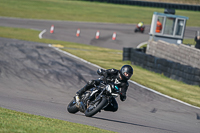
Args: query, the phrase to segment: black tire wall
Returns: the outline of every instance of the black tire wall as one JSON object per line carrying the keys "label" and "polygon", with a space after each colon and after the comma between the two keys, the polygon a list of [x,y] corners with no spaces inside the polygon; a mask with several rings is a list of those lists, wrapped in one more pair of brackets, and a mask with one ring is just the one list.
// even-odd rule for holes
{"label": "black tire wall", "polygon": [[156,2],[139,1],[136,0],[82,0],[85,1],[89,1],[94,2],[92,1],[104,2],[118,4],[129,5],[133,5],[147,7],[151,7],[164,8],[177,9],[181,10],[185,10],[200,11],[200,5],[196,5],[182,4],[172,3]]}

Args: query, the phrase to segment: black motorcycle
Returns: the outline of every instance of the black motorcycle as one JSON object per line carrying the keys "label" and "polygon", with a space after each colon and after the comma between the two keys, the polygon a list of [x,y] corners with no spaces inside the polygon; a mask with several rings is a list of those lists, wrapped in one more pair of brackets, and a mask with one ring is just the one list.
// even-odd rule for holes
{"label": "black motorcycle", "polygon": [[114,98],[118,97],[119,92],[119,88],[115,85],[111,83],[107,83],[104,81],[103,81],[99,84],[101,85],[96,86],[93,88],[85,92],[80,98],[80,102],[79,107],[77,107],[75,97],[74,97],[72,101],[68,104],[67,109],[69,113],[73,113],[73,114],[78,112],[79,111],[85,114],[85,116],[90,117],[91,117],[105,108],[112,102],[111,99]]}

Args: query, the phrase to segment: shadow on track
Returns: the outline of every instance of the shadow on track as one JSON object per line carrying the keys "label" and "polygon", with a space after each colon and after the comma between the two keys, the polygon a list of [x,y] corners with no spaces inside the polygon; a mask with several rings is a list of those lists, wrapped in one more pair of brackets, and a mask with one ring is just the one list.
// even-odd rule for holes
{"label": "shadow on track", "polygon": [[96,117],[92,117],[90,118],[97,119],[107,121],[111,121],[112,122],[125,124],[137,126],[150,128],[162,130],[166,131],[175,132],[176,132],[176,131],[165,129],[155,127],[142,125],[134,123],[127,122],[116,120],[109,119],[105,118]]}

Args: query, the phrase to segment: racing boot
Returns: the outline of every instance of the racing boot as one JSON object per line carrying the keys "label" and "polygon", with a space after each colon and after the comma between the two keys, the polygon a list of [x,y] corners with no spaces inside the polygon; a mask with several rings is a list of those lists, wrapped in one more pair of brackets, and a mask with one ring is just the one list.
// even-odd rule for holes
{"label": "racing boot", "polygon": [[86,85],[81,89],[77,92],[76,93],[75,98],[76,102],[76,106],[79,107],[80,103],[80,99],[82,94],[86,91],[93,87],[93,85],[91,84],[89,84],[90,82]]}
{"label": "racing boot", "polygon": [[80,105],[80,98],[78,94],[75,95],[76,107],[79,107]]}

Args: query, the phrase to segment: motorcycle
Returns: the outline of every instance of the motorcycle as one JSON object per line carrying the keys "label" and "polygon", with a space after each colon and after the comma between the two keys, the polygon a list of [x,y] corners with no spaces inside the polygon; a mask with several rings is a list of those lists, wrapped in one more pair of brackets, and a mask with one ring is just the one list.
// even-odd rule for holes
{"label": "motorcycle", "polygon": [[85,116],[90,117],[91,117],[107,107],[112,101],[111,99],[114,98],[118,97],[119,92],[119,88],[116,85],[102,81],[100,84],[101,85],[96,86],[91,89],[87,91],[81,96],[80,97],[80,103],[78,107],[77,108],[75,97],[72,100],[68,105],[67,108],[68,112],[74,114],[78,112],[79,111],[85,114]]}
{"label": "motorcycle", "polygon": [[145,26],[140,27],[137,25],[134,31],[136,32],[134,33],[139,32],[143,33],[145,29]]}

